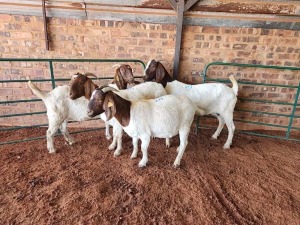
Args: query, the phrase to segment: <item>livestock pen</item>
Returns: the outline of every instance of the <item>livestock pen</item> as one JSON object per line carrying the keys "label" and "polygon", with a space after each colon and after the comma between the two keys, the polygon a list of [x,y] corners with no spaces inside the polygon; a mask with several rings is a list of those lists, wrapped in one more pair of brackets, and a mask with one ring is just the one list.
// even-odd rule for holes
{"label": "livestock pen", "polygon": [[[300,225],[300,153],[299,149],[300,131],[299,97],[300,65],[300,2],[279,0],[134,0],[41,0],[0,0],[0,220],[0,224],[21,225],[45,224],[62,225],[123,225],[127,224],[158,225]],[[129,106],[142,104],[121,99],[110,92],[105,97],[103,85],[109,84],[114,78],[121,77],[114,66],[120,63],[126,63],[130,80],[132,73],[139,82],[151,80],[155,71],[155,82],[163,91],[177,93],[188,95],[197,106],[201,116],[195,116],[188,136],[187,145],[177,168],[173,167],[179,143],[179,134],[167,139],[151,138],[148,153],[149,160],[146,167],[138,168],[143,153],[138,149],[137,158],[131,159],[134,142],[125,132],[118,141],[122,149],[115,152],[109,150],[114,147],[109,134],[104,132],[104,122],[98,118],[80,122],[70,121],[68,128],[76,142],[66,134],[65,123],[54,139],[55,153],[49,153],[52,136],[62,118],[71,114],[74,120],[88,119],[89,99],[106,111],[108,117],[117,112],[116,106],[124,107],[123,118],[119,112],[115,119],[124,124],[141,121],[127,133],[135,137],[136,128],[149,139],[149,133],[143,124],[151,124],[162,127],[165,121],[175,126],[181,120],[173,106],[164,111],[163,96],[151,102],[161,104],[157,112],[172,112],[159,123],[155,113],[143,114],[148,120],[130,118]],[[45,99],[46,94],[38,90],[46,91],[59,90],[60,97],[49,100],[46,106],[31,90]],[[53,129],[48,129],[48,114],[55,119]],[[120,137],[123,131],[117,124],[114,137]],[[81,111],[73,108],[81,100]],[[80,96],[86,97],[76,101],[70,100]],[[71,87],[59,87],[69,83]],[[219,135],[224,121],[226,125]],[[32,90],[27,86],[30,79]],[[90,93],[98,87],[99,92]],[[139,88],[124,90],[130,92]],[[93,73],[99,78],[92,78]],[[187,112],[180,110],[182,115]]]}
{"label": "livestock pen", "polygon": [[[218,78],[218,67],[209,72],[209,67],[226,66],[228,73],[239,71],[235,75],[239,83],[239,101],[236,107],[236,112],[275,116],[281,116],[288,119],[286,125],[255,121],[251,116],[235,119],[237,130],[234,136],[233,145],[230,150],[221,150],[228,131],[223,131],[218,140],[210,140],[214,125],[210,117],[200,118],[196,117],[194,125],[196,132],[190,132],[189,141],[180,169],[171,168],[179,141],[177,136],[173,138],[169,149],[165,149],[163,140],[157,139],[151,140],[149,151],[150,163],[144,170],[137,167],[138,160],[131,160],[131,140],[127,135],[123,139],[123,154],[115,159],[111,151],[106,150],[109,144],[99,121],[82,122],[77,126],[71,128],[75,136],[76,144],[72,146],[67,146],[61,136],[56,142],[58,151],[55,155],[47,153],[45,135],[47,124],[38,124],[40,119],[34,119],[35,124],[28,126],[3,127],[1,131],[1,174],[3,182],[1,189],[3,206],[1,220],[13,223],[62,223],[112,224],[134,223],[149,224],[194,224],[204,220],[209,224],[279,224],[284,223],[295,224],[299,219],[299,163],[300,157],[298,147],[299,136],[297,123],[293,124],[299,117],[297,111],[299,92],[299,85],[251,82],[243,68],[251,68],[299,71],[297,67],[277,67],[260,65],[213,62],[207,65],[201,75],[204,82],[229,82],[224,77]],[[284,88],[288,88],[294,91],[293,98],[282,101],[274,101],[250,97],[243,93],[243,85],[262,86]],[[256,102],[265,104],[286,105],[291,106],[290,113],[277,113],[265,111],[244,109],[246,102]],[[57,84],[67,83],[70,78],[56,78],[52,64],[56,59],[49,60],[43,59],[49,64],[51,79],[32,79],[33,82],[50,82],[50,87],[54,88]],[[1,116],[2,120],[13,117],[34,116],[46,116],[44,111],[38,112],[16,113]],[[34,99],[18,99],[2,101],[1,104],[28,104],[40,100]],[[138,63],[144,68],[144,62],[137,60],[113,60],[98,60],[111,63],[119,62]],[[113,78],[104,75],[93,81],[99,84]],[[1,83],[27,83],[26,79],[16,80],[1,80]],[[266,125],[277,129],[267,131],[258,128]],[[59,60],[58,61],[80,62],[89,60]],[[254,131],[244,124],[255,124]],[[29,61],[39,61],[39,59],[29,59]],[[1,61],[9,61],[12,59],[1,59]],[[62,74],[59,68],[57,74]],[[295,131],[291,138],[291,131]],[[18,61],[23,59],[13,59]]]}
{"label": "livestock pen", "polygon": [[[280,136],[266,134],[259,132],[244,131],[240,130],[243,133],[282,139],[298,141],[300,137],[290,137],[291,132],[292,130],[299,131],[300,127],[296,126],[293,126],[294,118],[298,119],[300,116],[296,114],[300,91],[300,81],[298,85],[273,83],[264,81],[262,82],[251,82],[251,79],[243,78],[239,79],[239,75],[237,78],[240,85],[262,86],[267,87],[275,87],[294,90],[291,100],[286,98],[281,101],[272,101],[264,99],[239,97],[239,100],[243,102],[253,102],[278,105],[291,106],[290,113],[276,113],[259,110],[250,110],[238,108],[234,109],[237,111],[247,113],[284,117],[288,118],[287,123],[284,125],[272,123],[265,123],[257,121],[253,121],[249,118],[245,119],[235,119],[237,122],[274,127],[282,130],[285,129],[285,134]],[[80,62],[97,63],[117,63],[121,62],[126,63],[140,63],[143,69],[145,68],[145,64],[140,60],[132,59],[134,60],[122,59],[84,59],[86,60],[78,59],[16,59],[2,58],[0,62],[45,62],[49,63],[49,68],[50,79],[44,79],[32,80],[32,82],[51,82],[51,86],[54,90],[56,86],[56,82],[66,82],[70,80],[71,73],[68,78],[55,78],[55,74],[53,66],[53,63],[58,62],[65,62],[76,63]],[[237,73],[241,74],[240,70],[244,68],[261,68],[279,70],[299,71],[300,67],[293,67],[271,66],[265,65],[245,64],[218,62],[212,62],[207,65],[201,75],[203,78],[203,83],[212,81],[217,82],[229,82],[228,80],[220,79],[216,79],[208,77],[208,73],[209,67],[218,66],[235,67],[239,69]],[[16,100],[10,99],[8,100],[2,100],[0,104],[7,107],[14,106],[19,103],[24,103],[42,101],[39,99],[18,99]],[[19,117],[35,115],[46,114],[46,111],[23,113],[19,113],[11,114],[3,111],[0,119],[4,118]],[[23,75],[23,79],[18,79],[12,78],[8,80],[0,80],[0,82],[8,87],[11,84],[26,84],[28,80],[27,81]],[[12,131],[20,129],[44,126],[48,124],[35,124],[31,126],[11,126],[7,128],[1,128],[1,131]],[[15,140],[0,142],[0,145],[17,143],[18,142],[42,139],[43,137],[34,137],[33,139]],[[112,80],[113,76],[103,76],[98,78],[98,80],[102,85],[106,83],[105,80]],[[198,134],[200,126],[198,116],[196,123],[196,131]],[[90,129],[82,132],[93,131],[96,129]],[[202,125],[202,127],[211,127],[206,125]],[[2,125],[6,123],[3,119]],[[136,77],[141,78],[142,74]],[[82,70],[87,70],[83,66]],[[94,73],[98,73],[101,71],[97,71]],[[73,68],[74,74],[76,72]]]}

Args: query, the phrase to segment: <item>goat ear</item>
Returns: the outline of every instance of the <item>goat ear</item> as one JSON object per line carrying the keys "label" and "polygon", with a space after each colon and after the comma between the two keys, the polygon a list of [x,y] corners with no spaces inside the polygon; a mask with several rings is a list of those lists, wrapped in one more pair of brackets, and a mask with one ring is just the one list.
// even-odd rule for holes
{"label": "goat ear", "polygon": [[126,84],[124,80],[120,71],[120,69],[117,69],[115,75],[114,79],[117,86],[119,90],[126,89]]}
{"label": "goat ear", "polygon": [[157,62],[158,66],[157,64],[156,73],[156,81],[157,83],[161,83],[161,82],[165,76],[165,69],[161,63],[159,62]]}
{"label": "goat ear", "polygon": [[106,114],[107,122],[109,120],[115,115],[116,111],[115,105],[113,100],[111,96],[106,96],[104,102],[103,107],[105,111],[105,116]]}
{"label": "goat ear", "polygon": [[87,79],[84,85],[85,98],[89,100],[91,97],[92,93],[95,89],[95,86],[90,79]]}
{"label": "goat ear", "polygon": [[111,107],[115,105],[113,103],[109,101],[107,105],[107,107]]}
{"label": "goat ear", "polygon": [[134,79],[133,72],[132,74],[132,69],[129,65],[125,65],[121,67],[120,70],[122,76],[124,80],[124,81],[128,82],[132,82]]}

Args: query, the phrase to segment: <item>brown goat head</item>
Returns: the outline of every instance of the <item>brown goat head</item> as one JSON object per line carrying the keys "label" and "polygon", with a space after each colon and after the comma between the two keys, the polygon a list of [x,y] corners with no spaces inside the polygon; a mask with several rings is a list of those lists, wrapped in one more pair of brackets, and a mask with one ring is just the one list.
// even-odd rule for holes
{"label": "brown goat head", "polygon": [[94,117],[104,112],[105,112],[106,117],[108,121],[109,120],[113,117],[114,117],[119,121],[122,126],[126,126],[129,124],[130,116],[130,108],[131,104],[130,101],[128,101],[122,98],[113,92],[114,91],[118,91],[108,86],[104,86],[100,88],[98,88],[94,91],[90,100],[88,104],[88,113],[87,113],[89,117]]}
{"label": "brown goat head", "polygon": [[151,81],[155,80],[157,83],[161,83],[165,88],[167,82],[170,81],[174,80],[173,79],[162,64],[161,62],[154,60],[150,60],[147,64],[146,68],[144,72],[145,73],[144,78],[143,76],[144,81]]}
{"label": "brown goat head", "polygon": [[119,90],[125,89],[127,88],[127,84],[134,83],[134,78],[133,74],[132,69],[129,65],[125,64],[121,64],[123,65],[120,65],[118,69],[117,69],[115,73],[114,80],[113,82],[116,83],[117,86]]}
{"label": "brown goat head", "polygon": [[90,73],[80,74],[82,73],[75,73],[77,74],[73,75],[71,80],[69,84],[70,88],[69,93],[69,95],[72,100],[85,96],[86,99],[90,99],[92,92],[96,89],[94,88],[99,87],[93,83],[93,81],[87,76],[92,76],[96,77],[94,74]]}

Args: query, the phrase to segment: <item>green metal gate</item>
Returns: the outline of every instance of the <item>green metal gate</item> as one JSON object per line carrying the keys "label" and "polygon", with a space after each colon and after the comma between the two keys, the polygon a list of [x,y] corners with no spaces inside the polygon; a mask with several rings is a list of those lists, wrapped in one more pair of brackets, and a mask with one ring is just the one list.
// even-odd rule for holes
{"label": "green metal gate", "polygon": [[[236,108],[235,111],[252,113],[256,114],[269,115],[289,118],[289,121],[287,125],[279,125],[270,123],[266,123],[235,119],[234,121],[245,123],[274,127],[286,130],[284,136],[268,135],[261,133],[249,131],[238,131],[242,133],[267,137],[300,141],[300,138],[291,138],[290,134],[292,130],[300,130],[300,127],[293,126],[293,122],[295,118],[300,118],[300,116],[296,115],[296,110],[299,105],[298,102],[300,91],[300,83],[296,85],[273,84],[261,83],[239,80],[238,83],[243,84],[279,87],[294,89],[296,93],[293,102],[285,102],[262,100],[251,98],[237,98],[241,101],[254,102],[281,105],[291,106],[292,109],[290,114],[267,112],[263,111],[247,110]],[[56,81],[68,81],[71,79],[55,79],[55,75],[53,65],[56,62],[83,62],[102,63],[106,62],[121,63],[136,63],[141,64],[142,68],[145,69],[145,65],[142,61],[133,59],[134,60],[120,59],[31,59],[1,58],[0,62],[49,62],[50,79],[32,80],[34,82],[51,82],[52,88],[56,88]],[[212,62],[205,66],[203,73],[203,83],[211,81],[229,83],[230,80],[207,78],[208,69],[213,66],[247,67],[252,68],[273,69],[288,70],[299,71],[300,67],[292,67],[274,66],[250,64],[227,63],[223,62]],[[31,126],[20,126],[0,128],[0,131],[12,131],[20,129],[36,127],[47,127],[49,124],[38,124]],[[20,99],[18,100],[0,101],[0,106],[5,104],[31,102],[41,101],[41,99]],[[38,114],[46,114],[45,110],[40,112],[24,113],[0,115],[0,118],[26,116]],[[0,145],[17,143],[22,142],[41,139],[45,138],[45,135],[40,137],[30,138],[19,140],[13,140],[4,142],[0,142]],[[29,81],[24,79],[25,80],[0,80],[0,83],[21,83]],[[72,132],[73,133],[78,133],[102,129],[102,128],[89,129],[87,130]],[[98,79],[113,79],[113,77],[101,77]],[[208,127],[204,125],[200,125],[200,127]],[[136,77],[141,79],[141,76]]]}

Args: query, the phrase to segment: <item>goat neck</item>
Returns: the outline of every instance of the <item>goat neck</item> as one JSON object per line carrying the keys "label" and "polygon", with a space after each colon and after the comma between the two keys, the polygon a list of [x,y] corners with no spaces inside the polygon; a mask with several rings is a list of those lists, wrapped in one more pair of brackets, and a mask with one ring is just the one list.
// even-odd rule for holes
{"label": "goat neck", "polygon": [[172,81],[174,80],[165,68],[160,62],[157,62],[156,70],[155,75],[155,81],[158,83],[162,84],[164,88],[166,87],[167,83]]}
{"label": "goat neck", "polygon": [[107,93],[106,98],[112,99],[109,101],[112,101],[113,105],[112,108],[114,107],[114,109],[110,109],[111,110],[115,112],[113,116],[112,114],[111,117],[115,117],[123,127],[129,126],[128,125],[130,121],[130,114],[131,102],[110,91],[110,92]]}
{"label": "goat neck", "polygon": [[89,90],[89,92],[86,97],[88,98],[86,99],[90,99],[92,94],[94,90],[98,88],[99,86],[95,84],[92,82],[91,86],[92,87],[90,92]]}
{"label": "goat neck", "polygon": [[168,82],[171,82],[175,80],[175,78],[174,80],[172,76],[170,76],[170,75],[166,70],[166,73],[161,83],[163,86],[165,88]]}

